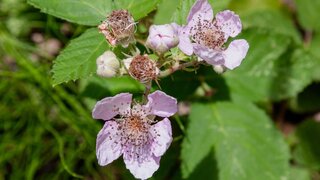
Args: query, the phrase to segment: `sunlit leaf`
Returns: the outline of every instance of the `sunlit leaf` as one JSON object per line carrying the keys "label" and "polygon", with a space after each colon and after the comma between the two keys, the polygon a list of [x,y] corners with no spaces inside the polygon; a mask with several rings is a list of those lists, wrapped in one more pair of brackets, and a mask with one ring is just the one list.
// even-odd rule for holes
{"label": "sunlit leaf", "polygon": [[71,41],[69,45],[62,51],[55,61],[52,71],[53,73],[53,85],[59,84],[63,82],[67,82],[71,80],[75,80],[80,78],[84,78],[89,76],[96,72],[96,61],[97,57],[101,55],[105,51],[109,48],[104,37],[100,34],[96,28],[93,28],[88,30],[83,34],[79,37]]}
{"label": "sunlit leaf", "polygon": [[259,176],[259,179],[278,180],[288,177],[289,171],[288,162],[289,158],[288,149],[284,141],[264,112],[252,105],[244,103],[240,104],[227,103],[205,104],[194,104],[192,107],[189,126],[182,147],[182,173],[184,177],[188,177],[203,159],[213,148],[217,163],[219,179],[236,179],[240,180],[255,179]]}

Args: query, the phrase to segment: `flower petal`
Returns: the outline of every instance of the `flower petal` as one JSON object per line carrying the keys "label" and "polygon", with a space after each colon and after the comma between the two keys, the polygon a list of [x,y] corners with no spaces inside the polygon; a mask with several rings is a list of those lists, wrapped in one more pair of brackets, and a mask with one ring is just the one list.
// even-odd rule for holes
{"label": "flower petal", "polygon": [[208,47],[196,44],[194,44],[194,52],[197,56],[201,58],[209,64],[214,65],[223,65],[224,63],[224,59],[222,55],[221,51],[216,50],[208,48]]}
{"label": "flower petal", "polygon": [[235,68],[240,65],[242,61],[245,57],[249,48],[249,45],[246,40],[242,39],[238,40],[235,40],[231,42],[229,46],[223,53],[225,61],[224,66],[231,70]]}
{"label": "flower petal", "polygon": [[93,110],[92,115],[94,119],[99,119],[108,120],[119,114],[124,116],[128,114],[130,111],[130,107],[132,99],[132,94],[126,93],[121,93],[113,97],[108,97],[101,100],[97,102]]}
{"label": "flower petal", "polygon": [[149,95],[148,96],[148,102],[145,107],[150,110],[150,113],[155,115],[163,117],[167,117],[171,116],[177,112],[177,100],[174,98],[165,94],[164,92],[160,91],[155,91],[155,92]]}
{"label": "flower petal", "polygon": [[159,167],[159,165],[160,157],[150,156],[143,159],[139,161],[135,159],[132,159],[128,158],[124,153],[124,162],[126,166],[126,168],[130,170],[134,177],[138,179],[146,179],[150,178],[153,174]]}
{"label": "flower petal", "polygon": [[153,143],[151,148],[154,155],[158,157],[162,156],[166,151],[170,145],[172,141],[172,130],[170,120],[166,118],[163,119],[163,120],[157,123],[151,127],[150,132],[152,134],[154,142]]}
{"label": "flower petal", "polygon": [[178,47],[181,51],[187,55],[189,55],[189,56],[193,54],[193,46],[190,39],[189,29],[186,25],[185,27],[182,27],[179,32],[179,42]]}
{"label": "flower petal", "polygon": [[221,29],[225,34],[225,39],[227,40],[228,37],[234,37],[238,35],[241,31],[242,29],[242,25],[239,16],[232,11],[228,10],[224,10],[226,11],[219,12],[216,16],[216,22],[218,27],[221,27]]}
{"label": "flower petal", "polygon": [[208,2],[207,0],[197,0],[195,4],[192,7],[190,11],[187,19],[188,23],[188,26],[192,26],[196,25],[199,21],[212,21],[213,17],[213,11],[211,6]]}
{"label": "flower petal", "polygon": [[121,156],[122,152],[122,147],[119,141],[120,141],[119,133],[117,129],[118,128],[118,124],[114,121],[106,121],[103,128],[100,131],[97,136],[96,147],[96,153],[99,165],[104,166],[110,163]]}

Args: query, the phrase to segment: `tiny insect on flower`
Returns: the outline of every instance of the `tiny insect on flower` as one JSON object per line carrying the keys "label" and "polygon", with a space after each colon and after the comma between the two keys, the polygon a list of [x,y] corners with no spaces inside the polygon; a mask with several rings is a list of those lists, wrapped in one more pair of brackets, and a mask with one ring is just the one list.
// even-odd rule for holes
{"label": "tiny insect on flower", "polygon": [[[107,97],[96,103],[92,113],[93,118],[105,120],[105,124],[98,134],[96,145],[96,150],[98,162],[101,166],[107,165],[122,155],[127,168],[136,177],[134,178],[145,179],[150,178],[159,167],[160,157],[166,152],[172,141],[172,133],[171,124],[168,118],[177,112],[177,102],[175,98],[167,95],[160,90],[148,95],[148,101],[146,105],[135,104],[131,108],[132,99],[132,95],[128,93],[122,93],[112,97]],[[155,119],[156,115],[163,118],[159,123]]]}
{"label": "tiny insect on flower", "polygon": [[236,37],[241,32],[242,26],[239,16],[230,10],[226,10],[218,13],[214,18],[212,9],[207,0],[197,0],[191,9],[187,19],[188,23],[185,27],[184,25],[179,32],[179,43],[178,47],[187,55],[192,55],[193,53],[208,63],[214,66],[223,66],[229,69],[233,69],[239,66],[247,53],[249,46],[246,40],[242,39],[232,41],[226,49],[224,46],[229,37]]}

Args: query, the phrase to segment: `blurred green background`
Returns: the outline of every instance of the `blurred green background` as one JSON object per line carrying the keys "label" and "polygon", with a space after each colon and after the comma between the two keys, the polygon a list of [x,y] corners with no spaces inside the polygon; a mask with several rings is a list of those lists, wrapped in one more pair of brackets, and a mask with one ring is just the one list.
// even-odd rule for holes
{"label": "blurred green background", "polygon": [[[178,72],[171,77],[159,81],[164,92],[176,97],[180,102],[180,114],[171,119],[174,131],[174,140],[168,151],[162,159],[160,168],[152,179],[233,179],[218,172],[222,160],[218,158],[218,165],[212,154],[219,153],[219,147],[212,153],[204,153],[206,157],[193,166],[193,171],[186,170],[185,165],[197,161],[192,159],[194,149],[188,149],[186,145],[188,134],[192,145],[192,138],[199,135],[200,143],[207,134],[201,134],[207,122],[195,122],[208,109],[200,104],[229,101],[241,104],[249,111],[258,111],[260,117],[276,127],[275,137],[270,137],[270,144],[278,144],[278,130],[284,138],[288,154],[282,155],[272,154],[264,157],[272,159],[281,156],[287,158],[288,172],[278,172],[287,175],[282,179],[298,180],[311,179],[320,180],[320,69],[320,0],[210,0],[215,12],[228,8],[240,15],[245,30],[239,36],[248,40],[250,45],[249,53],[242,66],[234,71],[225,73],[223,76],[215,74],[209,67],[199,69],[197,73]],[[91,110],[96,100],[122,92],[131,92],[140,96],[143,89],[139,83],[127,77],[109,79],[105,80],[94,76],[52,87],[51,70],[54,60],[62,49],[73,39],[85,31],[89,27],[71,23],[41,12],[23,0],[0,0],[0,156],[0,179],[72,179],[76,178],[93,179],[133,179],[132,175],[126,170],[121,158],[107,167],[98,166],[95,154],[95,138],[103,123],[91,118]],[[173,21],[181,24],[185,22],[185,17],[194,1],[186,0],[160,0],[157,8],[139,22],[137,36],[146,39],[148,27],[153,23],[164,24]],[[230,106],[222,104],[216,108],[224,114],[230,114],[226,109]],[[189,105],[195,103],[190,118],[188,114]],[[258,172],[256,174],[246,179],[261,179]],[[256,122],[248,120],[247,128]],[[259,131],[258,125],[251,128]],[[248,168],[255,169],[251,163]],[[254,102],[255,106],[247,105]],[[265,112],[260,114],[261,109]]]}

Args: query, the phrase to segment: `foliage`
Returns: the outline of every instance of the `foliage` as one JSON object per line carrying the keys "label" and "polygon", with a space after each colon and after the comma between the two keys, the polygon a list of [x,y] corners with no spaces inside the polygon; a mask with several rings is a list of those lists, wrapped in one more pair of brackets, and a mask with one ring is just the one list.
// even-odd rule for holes
{"label": "foliage", "polygon": [[[192,105],[190,114],[178,114],[172,119],[174,141],[161,161],[160,168],[152,179],[275,179],[316,179],[320,177],[320,163],[318,142],[320,134],[319,124],[320,56],[319,52],[320,36],[318,1],[306,0],[283,1],[275,0],[210,0],[215,12],[226,9],[231,9],[240,15],[244,28],[239,38],[246,39],[250,45],[249,51],[241,66],[237,69],[220,74],[215,73],[211,67],[202,67],[193,72],[192,68],[177,72],[159,81],[160,87],[156,84],[152,86],[152,90],[160,89],[184,103]],[[141,52],[150,52],[142,45],[147,36],[146,30],[152,23],[159,24],[169,23],[173,21],[181,25],[186,23],[186,18],[195,0],[181,0],[177,1],[165,0],[98,0],[92,1],[56,0],[52,1],[28,0],[28,4],[21,0],[2,0],[0,4],[0,90],[0,155],[0,179],[67,179],[74,178],[97,179],[133,179],[120,160],[106,167],[98,167],[95,152],[95,138],[102,124],[91,118],[91,110],[97,100],[123,92],[130,92],[140,99],[145,87],[128,76],[123,77],[103,78],[96,76],[96,60],[105,50],[113,50],[118,57],[124,58],[130,51],[120,47],[111,47],[95,27],[114,9],[128,9],[138,23],[136,30],[137,46]],[[47,39],[54,38],[66,47],[57,55],[48,53],[38,43],[30,40],[35,33],[41,33]],[[180,54],[176,48],[170,52]],[[64,32],[63,27],[69,27],[68,31]],[[191,60],[181,55],[186,62]]]}

